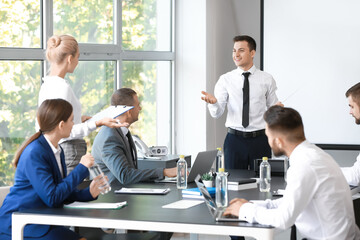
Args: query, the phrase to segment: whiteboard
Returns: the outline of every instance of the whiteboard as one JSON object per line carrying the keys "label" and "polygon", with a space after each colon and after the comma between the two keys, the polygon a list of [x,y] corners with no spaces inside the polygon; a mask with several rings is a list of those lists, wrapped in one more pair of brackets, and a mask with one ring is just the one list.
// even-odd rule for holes
{"label": "whiteboard", "polygon": [[360,1],[356,0],[292,0],[264,0],[264,30],[263,35],[264,43],[263,60],[264,71],[273,75],[278,87],[277,95],[286,107],[291,107],[299,111],[303,119],[306,138],[311,142],[318,144],[360,144],[360,125],[356,125],[354,119],[349,113],[348,103],[344,92],[360,80]]}

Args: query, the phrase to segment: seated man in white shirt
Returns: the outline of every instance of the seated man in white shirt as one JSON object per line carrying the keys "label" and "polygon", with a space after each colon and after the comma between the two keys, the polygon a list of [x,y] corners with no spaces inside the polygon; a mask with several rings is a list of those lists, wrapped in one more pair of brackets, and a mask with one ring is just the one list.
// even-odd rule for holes
{"label": "seated man in white shirt", "polygon": [[[350,109],[350,113],[355,119],[355,123],[359,125],[360,123],[360,83],[357,83],[349,89],[347,91],[345,95],[347,97]],[[341,168],[345,177],[349,185],[357,186],[360,185],[360,153],[357,158],[357,160],[352,167],[347,167]]]}
{"label": "seated man in white shirt", "polygon": [[266,124],[266,134],[268,137],[269,144],[276,156],[285,155],[289,157],[290,162],[290,166],[287,177],[287,186],[284,193],[283,198],[252,203],[244,199],[234,199],[230,202],[230,206],[226,209],[225,214],[231,214],[236,216],[251,223],[256,222],[262,224],[271,225],[280,229],[286,229],[295,224],[302,236],[308,239],[325,239],[329,240],[350,239],[360,239],[360,232],[355,223],[352,201],[349,187],[337,163],[326,153],[316,146],[308,142],[305,138],[303,125],[301,117],[295,109],[273,106],[265,112],[264,117]]}

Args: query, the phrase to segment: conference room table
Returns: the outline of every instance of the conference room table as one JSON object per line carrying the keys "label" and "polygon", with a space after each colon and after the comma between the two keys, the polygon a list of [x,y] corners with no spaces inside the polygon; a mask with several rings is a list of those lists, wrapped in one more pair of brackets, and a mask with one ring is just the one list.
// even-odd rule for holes
{"label": "conference room table", "polygon": [[[138,183],[128,187],[149,188],[169,188],[172,190],[165,195],[146,195],[124,194],[115,194],[114,190],[118,189],[116,185],[112,184],[112,191],[107,194],[101,195],[93,202],[107,202],[112,203],[126,201],[128,205],[120,209],[113,210],[95,209],[44,208],[38,209],[28,209],[13,213],[12,218],[12,239],[17,240],[23,239],[23,230],[25,225],[30,224],[41,224],[70,226],[120,229],[171,232],[190,233],[190,239],[197,239],[198,234],[234,236],[248,236],[263,240],[273,240],[274,228],[269,226],[244,222],[216,222],[210,213],[205,202],[187,209],[176,209],[162,208],[162,206],[169,204],[182,199],[182,192],[176,188],[176,184],[168,183]],[[264,200],[268,198],[272,198],[272,193],[260,193],[257,187],[252,189],[237,191],[229,191],[229,200],[236,197],[240,197],[250,200]],[[282,177],[272,177],[272,190],[284,189],[285,183]],[[241,172],[240,177],[246,177],[247,173]],[[190,183],[187,187],[196,187],[194,183]],[[231,176],[239,176],[236,172],[232,172]]]}

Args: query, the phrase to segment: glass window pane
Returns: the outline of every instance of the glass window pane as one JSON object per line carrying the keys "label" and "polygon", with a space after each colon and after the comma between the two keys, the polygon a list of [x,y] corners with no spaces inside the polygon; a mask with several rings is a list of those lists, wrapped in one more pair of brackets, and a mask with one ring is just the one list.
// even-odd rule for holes
{"label": "glass window pane", "polygon": [[41,42],[40,38],[41,34],[40,29],[40,0],[30,0],[24,1],[12,0],[7,1],[0,1],[0,47],[10,47],[33,48],[41,48]]}
{"label": "glass window pane", "polygon": [[137,93],[142,109],[139,116],[139,120],[130,127],[133,134],[137,135],[149,146],[159,145],[171,147],[171,115],[170,111],[171,107],[171,61],[124,61],[122,75],[123,83],[123,87],[128,87],[134,89]]}
{"label": "glass window pane", "polygon": [[122,3],[122,45],[125,50],[167,51],[171,51],[171,0],[124,0]]}
{"label": "glass window pane", "polygon": [[[65,77],[70,80],[70,84],[75,94],[80,100],[82,108],[82,115],[92,116],[101,110],[109,106],[110,104],[111,96],[114,91],[115,81],[115,72],[116,62],[112,61],[80,61],[78,65],[73,74],[69,74]],[[91,148],[93,140],[96,135],[95,131],[86,138],[88,145],[88,151],[91,151]]]}
{"label": "glass window pane", "polygon": [[0,150],[0,186],[13,184],[13,179],[15,170],[11,163],[15,153],[25,139],[35,133],[35,122],[37,106],[38,93],[40,88],[41,78],[41,61],[0,61]]}
{"label": "glass window pane", "polygon": [[113,35],[113,0],[54,0],[54,34],[58,35],[69,34],[75,37],[79,43],[89,43],[112,44],[114,40]]}

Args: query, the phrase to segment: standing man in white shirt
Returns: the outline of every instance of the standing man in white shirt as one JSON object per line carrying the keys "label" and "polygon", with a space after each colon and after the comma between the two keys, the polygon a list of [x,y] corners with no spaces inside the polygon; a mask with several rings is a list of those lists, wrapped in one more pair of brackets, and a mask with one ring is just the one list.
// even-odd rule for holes
{"label": "standing man in white shirt", "polygon": [[325,239],[329,240],[348,239],[360,239],[360,232],[355,223],[353,205],[349,187],[337,163],[333,160],[331,156],[313,144],[309,143],[305,138],[303,125],[301,117],[299,113],[293,109],[274,106],[267,110],[264,116],[266,123],[266,134],[268,137],[271,148],[276,156],[285,155],[289,157],[290,163],[290,167],[288,171],[287,185],[284,193],[283,198],[252,203],[244,199],[233,199],[226,210],[225,214],[232,214],[238,216],[242,219],[252,223],[257,222],[261,224],[271,225],[280,229],[286,229],[295,224],[302,236],[308,239]]}
{"label": "standing man in white shirt", "polygon": [[225,168],[232,169],[254,169],[254,159],[261,158],[264,156],[271,157],[271,150],[265,134],[265,123],[263,119],[264,112],[271,106],[277,103],[278,99],[275,93],[277,88],[275,81],[271,75],[256,68],[253,61],[256,51],[256,42],[251,36],[244,35],[234,37],[233,60],[237,68],[221,76],[215,86],[214,93],[214,97],[212,94],[202,91],[202,100],[208,103],[209,111],[212,117],[219,118],[224,112],[226,105],[228,110],[227,117],[225,125],[228,129],[224,144]]}
{"label": "standing man in white shirt", "polygon": [[[350,113],[355,119],[355,123],[359,125],[360,123],[360,83],[357,83],[349,89],[347,91],[345,95],[347,97],[350,109]],[[345,177],[349,185],[357,186],[360,185],[360,153],[357,158],[357,160],[352,167],[347,167],[341,168]]]}

